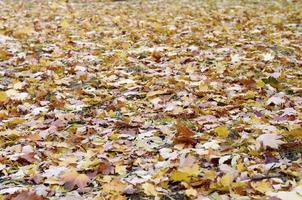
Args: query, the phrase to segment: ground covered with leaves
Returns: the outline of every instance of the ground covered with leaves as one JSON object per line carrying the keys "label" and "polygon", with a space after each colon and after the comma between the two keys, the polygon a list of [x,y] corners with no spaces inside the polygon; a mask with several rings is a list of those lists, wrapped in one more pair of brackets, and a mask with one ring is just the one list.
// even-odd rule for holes
{"label": "ground covered with leaves", "polygon": [[74,200],[90,199],[97,200],[152,199],[175,200],[196,199],[201,200],[302,199],[302,69],[302,0],[254,1],[209,0],[203,1],[180,0],[176,1],[59,1],[4,1],[0,2],[0,199],[31,200],[51,199]]}

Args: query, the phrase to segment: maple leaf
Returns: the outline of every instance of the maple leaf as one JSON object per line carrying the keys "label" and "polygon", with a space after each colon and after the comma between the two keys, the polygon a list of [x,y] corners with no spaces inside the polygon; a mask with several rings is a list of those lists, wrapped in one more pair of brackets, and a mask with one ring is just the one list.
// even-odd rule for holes
{"label": "maple leaf", "polygon": [[172,180],[175,181],[186,181],[186,182],[190,180],[190,179],[198,176],[200,171],[200,168],[198,164],[195,164],[190,167],[186,167],[180,168],[172,172],[171,177]]}
{"label": "maple leaf", "polygon": [[78,186],[81,190],[85,187],[90,180],[88,176],[85,174],[79,174],[78,172],[74,171],[70,171],[61,175],[61,178],[64,182],[66,188],[71,190],[72,188],[73,190],[74,186]]}
{"label": "maple leaf", "polygon": [[176,144],[190,144],[195,145],[197,142],[195,138],[194,139],[195,134],[192,130],[187,127],[178,120],[176,124],[176,128],[177,132],[175,137],[174,140]]}
{"label": "maple leaf", "polygon": [[280,145],[284,143],[284,142],[279,139],[283,137],[282,136],[275,134],[264,134],[260,136],[255,140],[257,141],[256,145],[257,149],[260,149],[261,145],[262,146],[266,149],[268,147],[275,149],[277,149],[279,146]]}

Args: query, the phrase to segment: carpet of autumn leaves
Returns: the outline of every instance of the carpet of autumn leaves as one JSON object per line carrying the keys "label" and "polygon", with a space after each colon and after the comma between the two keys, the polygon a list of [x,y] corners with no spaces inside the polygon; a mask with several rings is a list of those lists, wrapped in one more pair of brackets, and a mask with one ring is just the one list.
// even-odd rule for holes
{"label": "carpet of autumn leaves", "polygon": [[302,28],[302,0],[253,0],[249,1],[215,0],[96,1],[82,0],[58,1],[22,0],[0,0],[0,199],[29,200],[55,199],[68,200],[122,200],[126,199],[201,200],[234,200],[264,199],[271,200],[302,199]]}

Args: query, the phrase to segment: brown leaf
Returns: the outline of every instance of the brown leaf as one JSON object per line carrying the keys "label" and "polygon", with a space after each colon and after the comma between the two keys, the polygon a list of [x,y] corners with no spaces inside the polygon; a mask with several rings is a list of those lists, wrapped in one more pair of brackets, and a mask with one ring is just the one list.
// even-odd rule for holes
{"label": "brown leaf", "polygon": [[98,167],[98,171],[103,174],[107,175],[113,172],[113,167],[108,161],[104,161],[100,163]]}
{"label": "brown leaf", "polygon": [[115,123],[115,127],[120,129],[124,129],[125,127],[125,129],[130,128],[138,128],[141,126],[138,124],[131,123],[133,124],[131,124],[127,122],[123,121],[116,121]]}
{"label": "brown leaf", "polygon": [[37,133],[33,133],[35,134],[31,134],[25,137],[27,139],[25,140],[32,141],[36,141],[41,140],[41,136]]}
{"label": "brown leaf", "polygon": [[195,134],[194,132],[179,121],[177,121],[176,126],[177,131],[176,135],[174,139],[175,143],[180,144],[190,144],[195,145],[197,142],[195,138],[194,139]]}
{"label": "brown leaf", "polygon": [[35,153],[33,152],[30,152],[26,153],[20,156],[17,160],[18,162],[24,165],[33,163],[35,160],[34,155],[35,157]]}
{"label": "brown leaf", "polygon": [[74,186],[78,186],[81,189],[83,189],[87,184],[90,180],[88,176],[85,174],[79,174],[78,172],[74,171],[71,171],[64,173],[61,177],[61,179],[64,181],[65,185],[66,188],[71,190],[72,188],[73,190]]}
{"label": "brown leaf", "polygon": [[24,192],[19,193],[17,196],[12,198],[12,200],[44,200],[45,198],[36,194],[35,192],[24,191]]}

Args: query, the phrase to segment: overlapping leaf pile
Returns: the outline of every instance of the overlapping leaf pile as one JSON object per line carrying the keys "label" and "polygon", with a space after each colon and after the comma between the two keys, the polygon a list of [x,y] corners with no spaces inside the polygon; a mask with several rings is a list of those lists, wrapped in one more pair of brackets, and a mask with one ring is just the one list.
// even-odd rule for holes
{"label": "overlapping leaf pile", "polygon": [[281,1],[193,1],[189,0],[169,1],[32,1],[0,1],[0,189],[1,199],[121,199],[264,199],[301,199],[302,149],[302,24],[302,2],[293,0]]}

